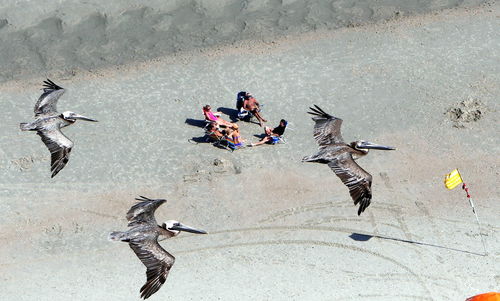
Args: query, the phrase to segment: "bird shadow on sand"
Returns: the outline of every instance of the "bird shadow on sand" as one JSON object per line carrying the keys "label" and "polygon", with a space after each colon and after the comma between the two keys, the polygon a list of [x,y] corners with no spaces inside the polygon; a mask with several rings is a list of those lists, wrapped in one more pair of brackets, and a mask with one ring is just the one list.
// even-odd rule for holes
{"label": "bird shadow on sand", "polygon": [[204,128],[206,126],[207,122],[204,120],[193,119],[191,118],[187,118],[185,121],[186,124],[197,127]]}
{"label": "bird shadow on sand", "polygon": [[372,238],[376,238],[401,242],[413,244],[433,247],[438,248],[445,249],[453,251],[465,253],[469,254],[482,256],[486,256],[486,254],[482,253],[472,252],[470,251],[453,248],[428,243],[409,240],[403,239],[384,236],[379,235],[375,235],[356,233],[352,233],[349,237],[354,240],[364,242],[369,240]]}

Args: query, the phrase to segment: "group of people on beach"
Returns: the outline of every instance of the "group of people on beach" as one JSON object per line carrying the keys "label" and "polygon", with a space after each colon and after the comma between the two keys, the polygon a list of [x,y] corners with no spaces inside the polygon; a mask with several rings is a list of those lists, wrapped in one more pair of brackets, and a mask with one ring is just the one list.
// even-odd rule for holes
{"label": "group of people on beach", "polygon": [[[241,136],[238,124],[224,120],[221,116],[222,112],[212,112],[210,104],[203,107],[203,113],[207,122],[209,122],[205,129],[208,136],[217,141],[224,140],[228,141],[235,149],[243,147],[245,141]],[[238,116],[241,120],[247,117],[255,116],[258,120],[261,127],[268,121],[261,116],[261,105],[250,93],[242,91],[238,93],[237,98],[236,107],[238,111]],[[282,119],[276,128],[264,127],[264,137],[258,142],[247,145],[250,146],[254,146],[261,145],[266,143],[271,144],[275,144],[279,142],[286,129],[287,123],[285,119]]]}

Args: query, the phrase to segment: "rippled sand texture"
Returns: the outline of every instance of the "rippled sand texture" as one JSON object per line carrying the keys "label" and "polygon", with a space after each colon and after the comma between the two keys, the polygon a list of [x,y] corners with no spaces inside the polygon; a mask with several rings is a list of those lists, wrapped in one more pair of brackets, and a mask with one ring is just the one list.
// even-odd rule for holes
{"label": "rippled sand texture", "polygon": [[[475,8],[462,8],[368,25],[298,34],[269,41],[251,41],[174,56],[147,63],[117,67],[52,79],[68,90],[58,104],[59,111],[70,110],[98,119],[99,123],[78,122],[63,132],[76,142],[69,163],[54,179],[50,179],[49,154],[37,135],[19,131],[18,123],[29,120],[44,77],[17,80],[0,84],[3,119],[0,125],[0,288],[2,300],[138,300],[139,290],[145,280],[145,269],[126,244],[107,241],[109,231],[126,229],[125,214],[137,195],[168,198],[168,202],[156,212],[159,223],[173,218],[211,232],[203,237],[188,234],[160,243],[177,258],[166,283],[150,300],[457,300],[500,288],[500,233],[498,196],[500,67],[500,5],[495,3]],[[312,135],[313,122],[305,112],[312,103],[343,119],[343,137],[348,141],[363,139],[397,147],[397,152],[372,151],[358,163],[373,175],[373,203],[359,218],[346,188],[327,166],[300,163],[301,158],[318,150]],[[224,112],[226,120],[232,115],[237,91],[249,90],[265,105],[263,113],[274,127],[282,117],[290,121],[285,144],[242,149],[232,153],[204,142],[201,106],[208,103]],[[459,167],[473,195],[489,254],[481,257],[482,248],[476,222],[462,190],[447,191],[443,186],[443,175]],[[263,131],[257,124],[239,122],[243,137],[254,143]]]}
{"label": "rippled sand texture", "polygon": [[136,1],[132,0],[116,1],[84,1],[74,0],[56,1],[42,0],[38,1],[23,0],[19,1],[5,1],[0,7],[0,81],[30,77],[34,75],[71,75],[81,71],[95,70],[101,67],[155,58],[180,51],[230,43],[244,39],[269,41],[278,36],[320,29],[331,29],[437,10],[461,6],[471,6],[486,2],[484,0],[385,0],[381,1],[337,0],[320,1],[316,0],[299,1],[225,0],[210,1],[198,0],[191,1],[177,0]]}

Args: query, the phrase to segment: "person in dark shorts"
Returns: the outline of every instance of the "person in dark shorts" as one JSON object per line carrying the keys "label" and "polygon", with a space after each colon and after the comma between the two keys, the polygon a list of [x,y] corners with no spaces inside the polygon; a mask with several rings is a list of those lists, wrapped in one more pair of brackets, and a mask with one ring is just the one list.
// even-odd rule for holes
{"label": "person in dark shorts", "polygon": [[244,98],[243,107],[243,109],[252,113],[259,121],[259,125],[262,127],[265,122],[268,122],[261,116],[260,111],[260,105],[259,103],[251,94],[247,93],[249,95]]}
{"label": "person in dark shorts", "polygon": [[250,144],[250,146],[256,146],[261,145],[265,143],[271,144],[275,144],[279,142],[281,137],[284,133],[288,123],[286,120],[282,119],[277,127],[273,128],[267,127],[265,127],[265,137],[260,140],[259,142]]}

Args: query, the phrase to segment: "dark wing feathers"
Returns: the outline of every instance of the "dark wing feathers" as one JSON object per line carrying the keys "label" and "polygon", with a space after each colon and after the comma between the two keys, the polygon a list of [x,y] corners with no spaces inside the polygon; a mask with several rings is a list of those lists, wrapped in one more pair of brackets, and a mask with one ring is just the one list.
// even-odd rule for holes
{"label": "dark wing feathers", "polygon": [[372,176],[357,164],[349,153],[345,153],[340,156],[328,164],[329,166],[348,188],[355,205],[360,204],[358,211],[358,216],[370,205],[372,196],[371,191]]}
{"label": "dark wing feathers", "polygon": [[64,94],[65,90],[50,80],[48,79],[44,82],[43,89],[44,93],[40,96],[36,104],[35,103],[34,111],[35,115],[50,113],[54,113],[57,112],[57,107],[56,109],[57,102],[61,95]]}
{"label": "dark wing feathers", "polygon": [[65,167],[69,160],[69,155],[73,146],[73,142],[68,138],[58,129],[52,130],[40,130],[36,133],[41,137],[42,141],[46,146],[49,150],[51,154],[51,169],[52,173],[51,177],[54,177],[61,170]]}
{"label": "dark wing feathers", "polygon": [[158,244],[156,237],[140,241],[131,241],[129,244],[132,249],[147,269],[146,273],[147,279],[146,283],[140,288],[141,297],[145,299],[149,298],[153,294],[158,291],[165,282],[171,268],[175,262],[175,258]]}
{"label": "dark wing feathers", "polygon": [[127,213],[126,217],[129,222],[128,225],[129,227],[144,223],[156,226],[157,224],[154,214],[155,210],[161,205],[167,201],[164,199],[151,199],[141,196],[140,198],[136,198],[139,202],[130,208],[130,209]]}
{"label": "dark wing feathers", "polygon": [[310,107],[311,112],[307,113],[316,116],[312,118],[315,122],[314,130],[313,135],[320,147],[321,148],[325,147],[329,145],[339,143],[343,143],[344,141],[341,134],[341,129],[342,119],[337,118],[325,112],[315,104],[314,107]]}
{"label": "dark wing feathers", "polygon": [[63,88],[59,86],[49,79],[48,79],[44,81],[44,85],[42,85],[46,88],[43,88],[44,92],[52,92],[54,90],[58,90],[63,89]]}

